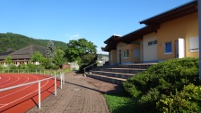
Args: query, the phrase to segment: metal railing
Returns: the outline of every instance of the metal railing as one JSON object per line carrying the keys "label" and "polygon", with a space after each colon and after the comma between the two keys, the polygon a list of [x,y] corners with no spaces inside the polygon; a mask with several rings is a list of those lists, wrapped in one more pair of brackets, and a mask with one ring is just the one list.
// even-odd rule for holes
{"label": "metal railing", "polygon": [[26,73],[30,74],[28,73],[42,74],[57,74],[61,73],[61,71],[51,70],[44,70],[38,69],[38,70],[24,69],[4,69],[0,71],[0,73]]}
{"label": "metal railing", "polygon": [[83,67],[84,71],[84,75],[86,78],[86,74],[85,73],[87,68],[92,67],[92,69],[94,65],[98,63],[94,63],[90,65],[85,67],[84,69]]}
{"label": "metal railing", "polygon": [[[41,82],[44,81],[51,79],[55,78],[54,79],[54,88],[55,92],[54,90],[54,95],[57,96],[57,85],[56,80],[57,82],[56,78],[57,80],[57,75],[43,79],[31,82],[26,83],[13,86],[1,89],[0,88],[0,92],[1,92],[5,91],[10,90],[24,86],[30,85],[38,83],[38,107],[40,110],[41,106]],[[60,87],[62,90],[62,86],[64,83],[64,73],[61,73],[60,76]]]}

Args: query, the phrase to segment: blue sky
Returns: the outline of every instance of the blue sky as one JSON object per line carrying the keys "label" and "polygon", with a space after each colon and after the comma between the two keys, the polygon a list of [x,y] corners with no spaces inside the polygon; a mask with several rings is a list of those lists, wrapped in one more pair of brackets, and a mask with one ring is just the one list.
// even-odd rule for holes
{"label": "blue sky", "polygon": [[89,41],[93,42],[97,47],[98,53],[103,53],[100,48],[105,46],[104,41],[114,34],[125,35],[144,26],[139,24],[140,20],[141,21],[186,3],[187,3],[193,0],[1,0],[0,3],[1,4],[0,11],[0,33],[4,33],[9,32],[21,34],[30,37],[38,39],[42,39],[55,40],[62,41],[67,43],[72,39],[76,40],[80,38],[85,38]]}

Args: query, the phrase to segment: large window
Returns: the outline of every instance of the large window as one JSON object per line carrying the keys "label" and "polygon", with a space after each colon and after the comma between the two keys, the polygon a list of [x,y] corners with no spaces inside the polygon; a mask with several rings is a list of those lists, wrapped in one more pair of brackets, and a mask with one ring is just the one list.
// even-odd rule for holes
{"label": "large window", "polygon": [[148,42],[148,46],[155,45],[157,44],[157,40],[153,40],[155,41],[150,41]]}
{"label": "large window", "polygon": [[198,37],[192,37],[194,38],[189,38],[189,52],[198,52],[199,50],[199,42]]}
{"label": "large window", "polygon": [[171,54],[172,52],[172,42],[169,42],[165,43],[165,54]]}
{"label": "large window", "polygon": [[129,56],[129,50],[124,50],[123,55],[124,58],[128,58]]}

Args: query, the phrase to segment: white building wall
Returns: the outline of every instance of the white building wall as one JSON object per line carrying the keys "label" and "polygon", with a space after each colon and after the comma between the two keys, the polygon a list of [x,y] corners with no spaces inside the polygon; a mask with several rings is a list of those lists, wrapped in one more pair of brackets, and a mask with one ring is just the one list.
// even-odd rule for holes
{"label": "white building wall", "polygon": [[156,33],[152,33],[145,35],[143,38],[143,62],[156,62],[158,59],[157,46],[158,44],[149,45],[148,47],[148,42],[151,42],[157,40],[157,36]]}

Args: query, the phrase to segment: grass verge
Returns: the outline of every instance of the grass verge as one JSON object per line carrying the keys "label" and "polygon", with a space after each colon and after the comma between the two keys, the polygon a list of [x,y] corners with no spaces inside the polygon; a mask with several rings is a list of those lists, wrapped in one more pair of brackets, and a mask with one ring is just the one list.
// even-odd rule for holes
{"label": "grass verge", "polygon": [[134,100],[129,97],[122,91],[123,92],[117,92],[110,94],[104,94],[104,96],[106,100],[110,113],[133,113],[136,111],[134,110],[136,105]]}

